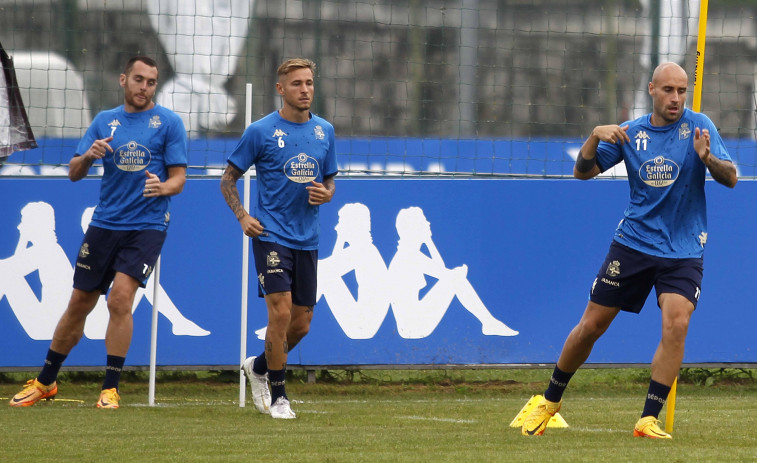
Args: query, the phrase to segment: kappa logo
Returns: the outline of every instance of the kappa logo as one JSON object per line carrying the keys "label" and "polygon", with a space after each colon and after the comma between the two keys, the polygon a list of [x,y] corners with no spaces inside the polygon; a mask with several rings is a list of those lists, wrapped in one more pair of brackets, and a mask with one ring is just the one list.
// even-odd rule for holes
{"label": "kappa logo", "polygon": [[280,129],[276,129],[272,136],[274,138],[282,137],[287,135],[284,131]]}
{"label": "kappa logo", "polygon": [[111,130],[110,137],[114,136],[116,129],[121,126],[120,122],[116,119],[115,119],[109,123],[108,126],[110,126]]}
{"label": "kappa logo", "polygon": [[607,268],[606,273],[608,275],[611,277],[616,277],[620,275],[620,262],[616,260],[610,263]]}
{"label": "kappa logo", "polygon": [[641,150],[646,151],[651,140],[650,136],[643,130],[641,130],[634,136],[637,151]]}

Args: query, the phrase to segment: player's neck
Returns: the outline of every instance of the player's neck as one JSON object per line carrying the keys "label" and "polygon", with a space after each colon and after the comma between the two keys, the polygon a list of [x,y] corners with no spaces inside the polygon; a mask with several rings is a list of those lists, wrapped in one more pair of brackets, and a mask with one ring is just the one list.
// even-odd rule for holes
{"label": "player's neck", "polygon": [[144,106],[146,107],[138,108],[130,104],[125,102],[124,105],[124,110],[128,113],[137,113],[147,111],[155,107],[155,105],[154,101],[151,101],[149,105]]}
{"label": "player's neck", "polygon": [[282,118],[291,122],[298,123],[303,123],[307,122],[310,118],[310,113],[309,109],[302,110],[294,108],[287,106],[283,106],[278,112]]}

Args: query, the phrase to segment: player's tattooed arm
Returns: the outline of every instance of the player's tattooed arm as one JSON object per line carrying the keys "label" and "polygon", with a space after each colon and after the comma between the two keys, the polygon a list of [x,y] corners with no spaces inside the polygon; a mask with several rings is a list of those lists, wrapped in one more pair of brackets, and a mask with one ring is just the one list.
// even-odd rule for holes
{"label": "player's tattooed arm", "polygon": [[229,164],[222,176],[220,184],[221,191],[228,205],[239,222],[244,234],[251,237],[256,237],[264,233],[264,228],[260,222],[255,218],[250,216],[241,203],[239,194],[236,183],[243,174],[243,172],[234,166]]}
{"label": "player's tattooed arm", "polygon": [[706,129],[701,130],[697,127],[694,132],[694,148],[702,161],[705,165],[713,178],[718,182],[726,186],[734,188],[738,180],[736,167],[732,162],[728,161],[722,160],[711,154],[710,149],[710,132]]}
{"label": "player's tattooed arm", "polygon": [[227,203],[237,219],[241,220],[247,213],[242,205],[236,183],[243,174],[240,170],[233,165],[229,164],[223,174],[221,180],[220,185],[221,191]]}
{"label": "player's tattooed arm", "polygon": [[705,163],[711,175],[717,182],[729,187],[734,188],[738,180],[736,168],[732,162],[722,160],[710,155],[708,161],[710,161]]}

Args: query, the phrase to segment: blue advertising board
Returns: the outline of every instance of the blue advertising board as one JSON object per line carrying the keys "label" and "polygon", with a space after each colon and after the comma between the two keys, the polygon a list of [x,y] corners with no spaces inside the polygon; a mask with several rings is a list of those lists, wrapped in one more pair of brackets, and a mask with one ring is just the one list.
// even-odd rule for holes
{"label": "blue advertising board", "polygon": [[[334,201],[321,207],[321,236],[318,301],[310,333],[290,354],[290,365],[412,365],[553,363],[586,304],[588,292],[628,200],[627,182],[620,180],[549,180],[375,179],[338,179]],[[161,259],[157,357],[159,365],[235,365],[239,362],[242,253],[242,231],[222,198],[217,178],[188,180],[184,192],[172,200],[172,221]],[[5,178],[0,179],[3,202],[0,220],[0,367],[37,367],[45,356],[54,327],[70,295],[72,267],[86,226],[88,209],[96,204],[100,181],[94,178],[75,183],[59,178]],[[742,180],[733,191],[707,181],[709,228],[702,295],[690,327],[684,362],[757,362],[757,343],[751,332],[757,320],[749,263],[757,260],[751,233],[755,228],[757,184]],[[660,315],[652,295],[640,316],[622,313],[595,347],[588,363],[649,363],[660,339]],[[68,366],[103,365],[105,357],[103,335],[108,313],[100,303],[88,320],[84,336],[67,361]],[[126,365],[148,365],[153,284],[138,294],[134,311],[135,331]],[[248,315],[248,353],[262,352],[261,330],[266,324],[265,302],[257,297],[255,271],[250,271]]]}

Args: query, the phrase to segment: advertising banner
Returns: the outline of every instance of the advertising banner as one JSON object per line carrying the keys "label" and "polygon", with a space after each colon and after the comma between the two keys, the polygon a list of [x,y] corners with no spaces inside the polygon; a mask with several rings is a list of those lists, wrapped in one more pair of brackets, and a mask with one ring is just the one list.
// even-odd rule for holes
{"label": "advertising banner", "polygon": [[[629,198],[625,180],[592,180],[344,179],[338,179],[335,200],[321,207],[321,243],[319,253],[319,292],[310,334],[289,354],[290,365],[424,365],[533,364],[555,362],[567,335],[583,313],[591,286]],[[242,237],[240,227],[221,196],[218,178],[188,180],[184,192],[172,199],[170,227],[161,260],[160,284],[156,289],[152,281],[138,293],[133,311],[134,335],[126,365],[148,365],[152,304],[157,288],[159,313],[157,355],[159,365],[198,366],[230,366],[239,362],[241,305]],[[0,368],[40,366],[56,324],[70,297],[73,264],[99,193],[99,178],[74,183],[62,178],[5,178],[0,181],[0,194],[5,199],[0,218]],[[709,219],[704,281],[700,301],[691,323],[684,362],[757,362],[757,345],[750,331],[757,321],[749,263],[757,260],[757,250],[747,235],[755,229],[757,184],[741,181],[734,190],[707,181]],[[621,313],[595,347],[588,363],[649,363],[660,339],[660,314],[653,294],[639,315]],[[83,338],[67,359],[66,366],[103,365],[105,358],[104,336],[108,315],[104,296],[88,319]],[[257,297],[256,274],[251,266],[248,312],[248,354],[262,353],[266,316],[265,303]]]}

